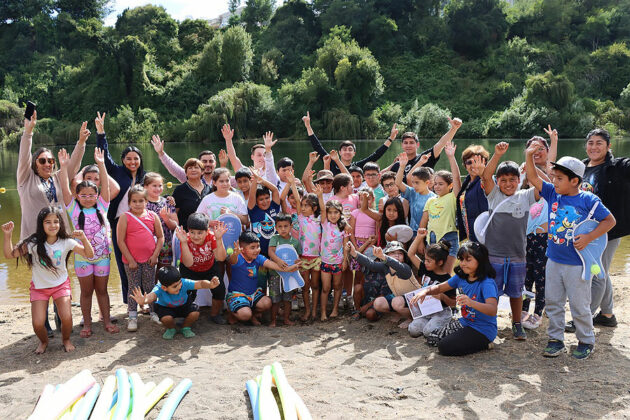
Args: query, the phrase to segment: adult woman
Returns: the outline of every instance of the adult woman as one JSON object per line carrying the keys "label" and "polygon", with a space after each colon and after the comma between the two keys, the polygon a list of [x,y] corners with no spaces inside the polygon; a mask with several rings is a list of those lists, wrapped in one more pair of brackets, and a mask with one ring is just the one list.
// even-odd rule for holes
{"label": "adult woman", "polygon": [[102,116],[98,112],[95,121],[97,131],[97,147],[101,149],[105,152],[105,163],[108,173],[120,186],[120,192],[116,197],[111,200],[108,212],[108,218],[110,222],[112,233],[112,241],[118,269],[120,276],[123,302],[127,304],[128,288],[128,281],[122,260],[122,255],[117,240],[117,225],[119,216],[129,209],[128,202],[128,190],[134,185],[138,184],[142,185],[145,173],[142,160],[142,155],[139,149],[134,146],[129,146],[124,149],[121,157],[122,165],[117,164],[110,154],[104,128],[105,112]]}
{"label": "adult woman", "polygon": [[473,228],[475,219],[483,212],[488,210],[488,205],[486,197],[482,187],[480,173],[477,173],[473,164],[473,158],[478,155],[482,160],[484,164],[488,161],[489,155],[488,151],[481,145],[469,145],[462,153],[462,161],[468,173],[462,185],[456,200],[456,221],[459,232],[459,240],[468,239],[472,241],[477,241]]}
{"label": "adult woman", "polygon": [[186,181],[174,189],[173,194],[175,201],[175,205],[179,223],[183,228],[187,230],[187,225],[188,217],[196,211],[203,198],[212,192],[212,187],[202,181],[202,177],[204,170],[204,165],[199,159],[191,158],[186,161],[183,168],[186,175]]}

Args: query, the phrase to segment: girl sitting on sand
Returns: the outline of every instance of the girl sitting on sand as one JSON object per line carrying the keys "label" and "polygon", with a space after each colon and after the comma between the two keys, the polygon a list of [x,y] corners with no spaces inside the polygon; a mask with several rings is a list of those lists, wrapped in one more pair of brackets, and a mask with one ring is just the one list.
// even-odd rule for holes
{"label": "girl sitting on sand", "polygon": [[457,288],[459,292],[456,301],[461,307],[462,318],[452,321],[436,333],[432,333],[429,339],[430,344],[437,342],[440,354],[457,356],[471,354],[486,349],[497,335],[497,314],[498,294],[496,285],[493,279],[496,275],[495,271],[490,263],[487,248],[476,242],[467,242],[460,247],[457,256],[460,264],[455,270],[455,275],[449,281],[423,289],[412,299],[410,303],[423,302],[426,295],[436,295]]}
{"label": "girl sitting on sand", "polygon": [[[94,253],[89,241],[82,230],[75,230],[71,236],[67,233],[63,215],[58,208],[49,206],[42,209],[37,216],[36,232],[13,247],[12,238],[14,223],[11,221],[2,225],[2,229],[4,233],[4,255],[6,259],[22,257],[25,261],[28,267],[32,269],[32,278],[30,286],[30,295],[33,329],[40,341],[35,353],[40,354],[45,352],[48,345],[48,337],[45,325],[48,302],[51,297],[57,307],[59,316],[61,320],[62,338],[64,350],[68,352],[75,349],[70,340],[70,335],[72,330],[71,293],[70,281],[67,270],[67,261],[71,250],[87,259],[93,258]],[[73,237],[81,240],[81,245],[76,241]]]}

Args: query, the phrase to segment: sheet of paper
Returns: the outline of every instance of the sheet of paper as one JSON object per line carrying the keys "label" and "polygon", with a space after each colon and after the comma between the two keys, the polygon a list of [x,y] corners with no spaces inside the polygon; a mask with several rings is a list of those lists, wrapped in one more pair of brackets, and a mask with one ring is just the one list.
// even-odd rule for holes
{"label": "sheet of paper", "polygon": [[413,291],[409,292],[404,295],[411,312],[413,319],[415,319],[433,314],[439,312],[443,309],[442,304],[440,300],[432,296],[426,296],[423,303],[410,304],[410,302],[413,297],[420,292],[421,288]]}

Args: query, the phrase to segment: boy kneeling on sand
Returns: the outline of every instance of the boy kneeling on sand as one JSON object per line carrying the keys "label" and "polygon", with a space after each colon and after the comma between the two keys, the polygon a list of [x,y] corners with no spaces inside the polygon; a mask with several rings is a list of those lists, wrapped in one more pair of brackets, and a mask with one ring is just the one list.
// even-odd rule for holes
{"label": "boy kneeling on sand", "polygon": [[175,325],[175,318],[184,318],[181,333],[186,338],[191,338],[196,335],[191,329],[192,324],[199,318],[199,308],[194,302],[194,297],[187,292],[198,289],[214,289],[221,283],[216,275],[210,281],[204,280],[195,281],[187,279],[182,279],[178,269],[172,266],[167,266],[159,269],[158,274],[158,283],[149,294],[143,294],[139,288],[134,289],[131,297],[140,305],[156,302],[154,309],[163,325],[167,328],[162,337],[168,340],[172,339],[177,332]]}

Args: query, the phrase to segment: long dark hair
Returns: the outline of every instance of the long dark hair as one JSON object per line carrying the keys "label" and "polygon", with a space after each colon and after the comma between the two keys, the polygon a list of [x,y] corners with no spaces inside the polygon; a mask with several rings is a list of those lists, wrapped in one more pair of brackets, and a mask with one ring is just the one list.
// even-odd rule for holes
{"label": "long dark hair", "polygon": [[343,232],[347,224],[347,222],[344,217],[342,204],[337,200],[329,200],[325,205],[327,211],[330,207],[335,209],[340,213],[340,217],[336,224],[337,224],[338,229],[342,232]]}
{"label": "long dark hair", "polygon": [[[406,225],[404,209],[403,205],[401,201],[398,197],[393,197],[388,199],[383,206],[383,215],[381,224],[379,232],[379,244],[384,246],[387,242],[385,238],[386,233],[389,227],[397,225]],[[385,210],[390,205],[394,205],[398,213],[397,219],[391,225],[386,216]]]}
{"label": "long dark hair", "polygon": [[[489,252],[485,245],[475,242],[470,241],[461,245],[457,254],[457,259],[462,260],[468,256],[470,256],[477,260],[478,266],[475,274],[476,280],[482,280],[485,278],[496,278],[496,272],[489,260]],[[468,281],[468,276],[459,266],[453,271],[460,277]]]}
{"label": "long dark hair", "polygon": [[315,217],[319,217],[320,215],[321,210],[319,206],[319,201],[317,195],[313,193],[309,193],[303,196],[301,200],[302,200],[301,204],[310,206],[313,210],[314,208],[313,213]]}
{"label": "long dark hair", "polygon": [[37,171],[37,160],[42,153],[49,152],[54,157],[51,150],[45,147],[41,147],[36,150],[32,155],[32,162],[31,167],[34,173],[39,176],[39,174]]}
{"label": "long dark hair", "polygon": [[[143,156],[140,150],[135,146],[127,146],[122,152],[121,157],[121,161],[123,161],[127,154],[131,152],[138,154],[140,160],[140,164],[136,173],[136,184],[142,182],[144,175],[143,160]],[[128,172],[130,171],[125,167],[123,162],[123,168]]]}
{"label": "long dark hair", "polygon": [[[83,181],[76,185],[75,191],[77,196],[76,202],[80,210],[78,218],[78,226],[80,230],[84,230],[85,219],[84,208],[78,199],[78,194],[79,196],[81,190],[86,188],[90,188],[94,190],[98,196],[100,193],[99,189],[93,182],[89,181]],[[92,208],[96,209],[96,213],[101,227],[104,225],[104,220],[102,215],[97,206],[98,199],[97,197],[97,201]]]}
{"label": "long dark hair", "polygon": [[[58,270],[54,265],[46,250],[45,245],[47,241],[47,235],[44,229],[44,219],[51,214],[56,215],[59,221],[59,230],[57,234],[57,239],[68,239],[72,237],[67,233],[63,215],[57,207],[48,206],[41,209],[37,217],[37,223],[36,232],[16,245],[19,250],[23,259],[29,268],[32,268],[34,264],[32,254],[28,253],[28,248],[31,244],[36,246],[37,254],[39,259],[38,263],[42,265],[46,269],[56,274]],[[65,264],[67,264],[70,253],[67,253]]]}

